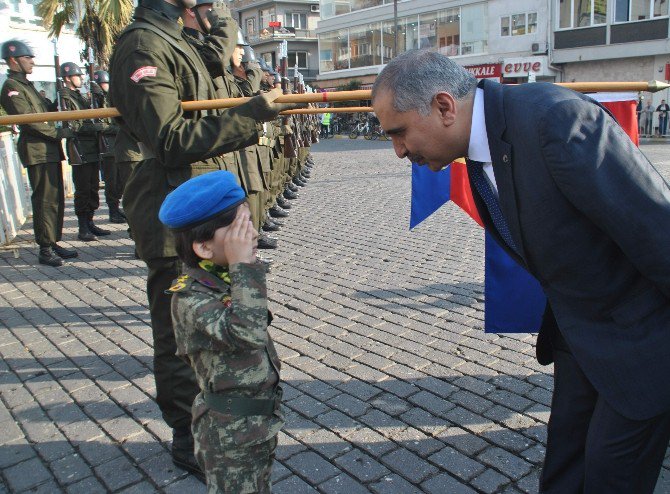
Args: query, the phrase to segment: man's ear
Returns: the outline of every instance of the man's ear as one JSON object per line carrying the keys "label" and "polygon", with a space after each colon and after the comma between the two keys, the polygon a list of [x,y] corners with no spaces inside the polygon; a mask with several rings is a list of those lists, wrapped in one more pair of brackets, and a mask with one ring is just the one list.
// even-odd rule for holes
{"label": "man's ear", "polygon": [[437,107],[441,119],[445,126],[453,124],[456,118],[457,110],[457,106],[456,101],[450,93],[446,92],[440,92],[435,95],[433,104]]}
{"label": "man's ear", "polygon": [[193,251],[198,257],[204,260],[208,260],[213,257],[213,253],[210,247],[210,241],[194,241],[192,244]]}

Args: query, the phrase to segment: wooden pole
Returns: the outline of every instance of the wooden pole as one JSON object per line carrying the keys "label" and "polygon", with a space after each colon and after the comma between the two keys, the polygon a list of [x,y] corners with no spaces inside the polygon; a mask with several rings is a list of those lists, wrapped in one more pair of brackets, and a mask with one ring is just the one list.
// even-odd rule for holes
{"label": "wooden pole", "polygon": [[[0,125],[9,125],[45,122],[119,117],[120,113],[114,108],[101,108],[92,110],[79,110],[63,112],[36,113],[21,115],[11,115],[0,117]],[[560,85],[581,92],[593,92],[604,91],[609,92],[642,91],[656,92],[670,87],[670,84],[657,81],[649,82],[594,82],[572,83],[556,83]],[[345,91],[280,95],[275,101],[279,103],[326,103],[338,101],[358,101],[371,99],[371,90],[359,90],[355,91]],[[233,98],[182,102],[183,112],[227,108],[235,107],[248,101],[249,97]],[[304,112],[308,109],[302,109],[295,113]]]}

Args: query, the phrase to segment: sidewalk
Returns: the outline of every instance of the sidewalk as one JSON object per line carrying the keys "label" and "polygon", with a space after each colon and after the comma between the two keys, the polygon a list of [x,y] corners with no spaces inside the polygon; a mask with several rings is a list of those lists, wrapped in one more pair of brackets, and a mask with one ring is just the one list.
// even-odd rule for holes
{"label": "sidewalk", "polygon": [[[535,360],[534,335],[488,335],[483,333],[483,239],[480,229],[450,204],[412,232],[408,231],[410,166],[396,158],[389,142],[329,139],[313,147],[316,166],[278,236],[279,250],[264,252],[275,258],[268,284],[274,318],[271,331],[283,363],[284,399],[287,425],[281,434],[273,478],[275,494],[328,493],[536,493],[544,450],[552,387],[551,368],[539,366]],[[12,249],[0,250],[0,492],[30,493],[205,493],[204,485],[172,465],[168,447],[171,435],[153,400],[152,352],[143,263],[135,259],[124,225],[100,224],[114,233],[93,244],[76,241],[76,223],[71,202],[66,207],[65,244],[78,250],[81,256],[59,269],[38,265],[28,223]],[[642,147],[669,178],[670,160],[663,144]],[[667,456],[656,493],[670,493],[670,460]]]}

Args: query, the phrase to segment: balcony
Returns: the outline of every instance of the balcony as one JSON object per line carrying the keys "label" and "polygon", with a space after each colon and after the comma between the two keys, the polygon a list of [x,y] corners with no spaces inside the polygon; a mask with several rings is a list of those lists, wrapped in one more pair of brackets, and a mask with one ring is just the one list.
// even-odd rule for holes
{"label": "balcony", "polygon": [[302,29],[290,27],[281,27],[277,28],[269,27],[261,29],[259,34],[252,35],[248,35],[249,42],[253,44],[256,43],[270,41],[280,41],[285,39],[289,40],[298,39],[302,40],[309,39],[317,40],[317,36],[314,30]]}

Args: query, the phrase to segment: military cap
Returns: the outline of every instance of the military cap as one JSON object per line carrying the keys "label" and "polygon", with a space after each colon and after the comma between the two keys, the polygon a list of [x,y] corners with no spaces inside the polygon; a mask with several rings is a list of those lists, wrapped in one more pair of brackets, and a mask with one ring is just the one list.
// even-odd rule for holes
{"label": "military cap", "polygon": [[245,192],[238,184],[234,174],[221,170],[204,174],[190,179],[182,184],[169,194],[163,202],[159,211],[159,219],[166,226],[176,231],[184,231],[207,222],[222,214],[227,212],[241,204],[246,200]]}
{"label": "military cap", "polygon": [[2,44],[1,57],[2,59],[7,60],[11,57],[16,58],[26,56],[34,58],[35,56],[31,48],[25,43],[21,41],[17,40],[9,40]]}
{"label": "military cap", "polygon": [[80,67],[76,64],[72,62],[67,62],[60,65],[60,76],[65,77],[77,75],[82,76],[83,72]]}
{"label": "military cap", "polygon": [[93,75],[94,82],[99,83],[97,84],[104,83],[109,83],[110,81],[110,77],[108,72],[103,70],[99,70],[94,72],[94,77]]}

